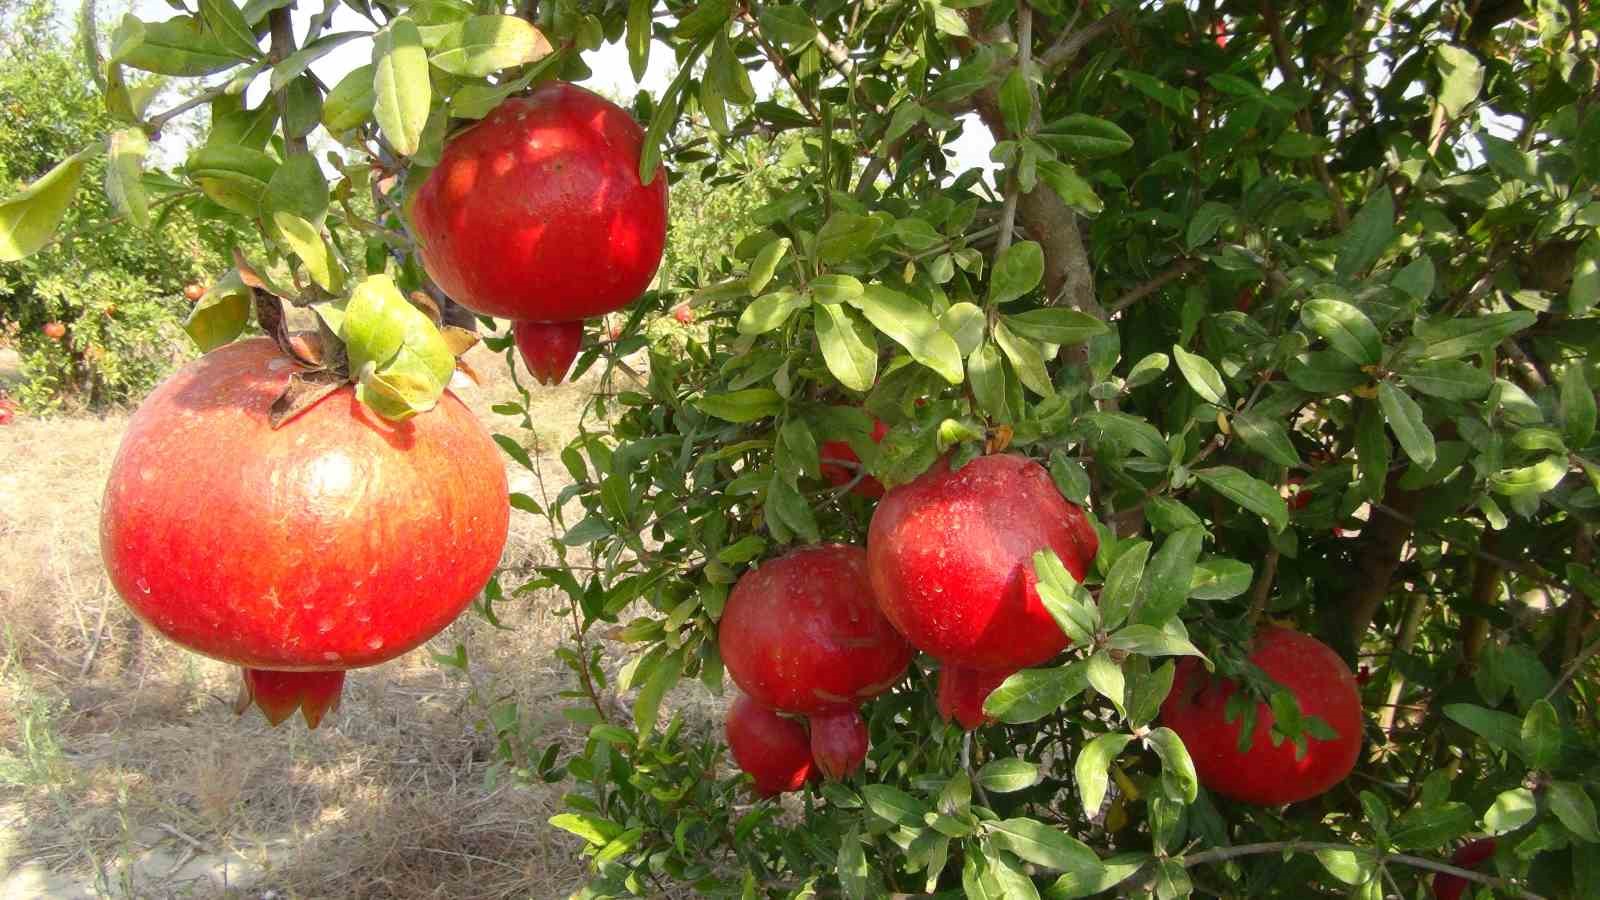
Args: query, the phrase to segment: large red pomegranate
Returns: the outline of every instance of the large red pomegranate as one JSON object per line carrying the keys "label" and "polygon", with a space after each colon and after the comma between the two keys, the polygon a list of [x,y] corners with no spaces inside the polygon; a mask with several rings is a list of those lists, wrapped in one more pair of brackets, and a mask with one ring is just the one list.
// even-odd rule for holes
{"label": "large red pomegranate", "polygon": [[732,755],[739,768],[754,777],[756,792],[768,797],[799,789],[813,774],[813,761],[806,729],[798,722],[781,716],[741,693],[731,705],[726,718],[726,735]]}
{"label": "large red pomegranate", "polygon": [[948,687],[941,686],[940,710],[969,727],[980,717],[983,697],[1010,673],[1043,662],[1062,650],[1069,642],[1038,597],[1032,555],[1043,549],[1053,550],[1073,576],[1082,579],[1097,552],[1098,539],[1082,510],[1065,500],[1041,465],[1014,453],[976,458],[955,472],[945,458],[914,480],[889,491],[877,506],[869,527],[868,548],[870,578],[882,612],[914,646],[942,661],[941,681],[953,679]]}
{"label": "large red pomegranate", "polygon": [[866,553],[859,547],[829,544],[800,549],[756,567],[741,578],[727,600],[719,630],[719,648],[729,673],[744,692],[768,708],[812,717],[813,754],[820,750],[831,775],[851,771],[866,757],[865,727],[856,709],[860,703],[885,691],[901,678],[914,652],[876,608],[867,574]]}
{"label": "large red pomegranate", "polygon": [[[844,486],[856,477],[856,468],[837,464],[841,462],[859,465],[860,459],[846,440],[825,441],[819,448],[820,474],[834,486]],[[850,491],[871,500],[883,497],[884,489],[879,479],[865,475]],[[881,443],[888,432],[888,425],[875,419],[871,437],[874,443]]]}
{"label": "large red pomegranate", "polygon": [[[1497,841],[1493,838],[1482,838],[1468,842],[1455,851],[1450,858],[1450,864],[1460,868],[1477,871],[1496,853]],[[1458,900],[1466,895],[1471,884],[1468,880],[1457,875],[1441,873],[1434,876],[1431,883],[1432,895],[1439,900]]]}
{"label": "large red pomegranate", "polygon": [[1343,780],[1356,765],[1362,741],[1363,713],[1355,676],[1335,652],[1313,637],[1287,628],[1265,627],[1256,634],[1249,660],[1297,698],[1303,716],[1320,716],[1339,736],[1327,742],[1307,735],[1307,752],[1297,759],[1296,742],[1285,740],[1275,747],[1270,736],[1274,718],[1268,704],[1259,702],[1249,751],[1238,750],[1242,719],[1226,722],[1225,706],[1239,686],[1231,680],[1209,676],[1198,659],[1186,656],[1177,665],[1173,687],[1162,707],[1160,720],[1182,738],[1192,758],[1201,783],[1214,792],[1249,804],[1274,805],[1296,802],[1322,794]]}
{"label": "large red pomegranate", "polygon": [[481,121],[451,141],[415,197],[412,213],[421,259],[428,274],[452,299],[475,312],[520,321],[568,322],[604,314],[634,301],[648,286],[662,257],[667,220],[667,187],[664,169],[646,186],[638,175],[644,132],[627,112],[596,94],[572,84],[552,82],[501,103]]}
{"label": "large red pomegranate", "polygon": [[517,346],[528,369],[542,385],[557,385],[564,379],[580,349],[583,332],[583,321],[545,323],[522,321],[513,324],[513,333]]}
{"label": "large red pomegranate", "polygon": [[344,670],[383,662],[416,647],[448,625],[483,587],[501,556],[509,520],[505,472],[496,446],[468,409],[447,392],[434,409],[399,424],[383,420],[358,402],[351,387],[341,387],[274,431],[267,414],[297,366],[265,338],[226,344],[184,367],[156,389],[132,416],[106,486],[101,523],[102,554],[115,589],[141,619],[186,648],[246,668],[246,688],[275,725],[299,707],[312,727],[337,701]]}

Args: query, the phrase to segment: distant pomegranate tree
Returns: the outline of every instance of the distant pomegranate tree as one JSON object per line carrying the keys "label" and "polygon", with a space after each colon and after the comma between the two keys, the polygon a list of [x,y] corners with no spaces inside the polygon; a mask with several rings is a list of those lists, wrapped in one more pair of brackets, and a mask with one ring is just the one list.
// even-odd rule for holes
{"label": "distant pomegranate tree", "polygon": [[[496,706],[497,776],[570,785],[554,825],[580,838],[593,876],[583,896],[663,895],[1230,896],[1600,896],[1594,785],[1600,462],[1592,365],[1600,290],[1600,12],[1591,4],[1154,4],[1004,0],[596,2],[336,4],[298,28],[286,4],[203,0],[198,13],[119,25],[98,65],[108,106],[126,126],[0,203],[0,259],[46,244],[93,154],[109,153],[106,188],[132,224],[157,230],[166,203],[256,224],[272,256],[219,273],[193,307],[188,330],[206,350],[231,341],[255,314],[299,372],[290,410],[345,390],[390,419],[437,416],[454,354],[499,316],[519,322],[485,339],[545,382],[603,367],[578,436],[558,453],[571,485],[546,488],[544,461],[504,434],[498,443],[541,487],[509,505],[549,521],[555,562],[521,585],[490,581],[475,609],[488,618],[524,592],[559,595],[573,628],[558,656],[573,674],[563,713],[585,736],[573,743],[533,733],[539,712]],[[729,220],[688,283],[654,283],[671,183],[691,172],[706,189],[777,183],[761,207]],[[622,110],[572,84],[589,75],[581,52],[620,42],[636,76],[663,62],[671,81]],[[177,114],[207,103],[211,127],[176,173],[144,172],[147,146]],[[152,112],[143,72],[207,79],[188,102]],[[367,40],[373,61],[330,85],[317,74],[330,49]],[[279,299],[317,310],[317,340],[281,332]],[[403,572],[431,560],[352,544],[339,552]],[[679,700],[697,690],[733,696],[714,722]],[[328,34],[336,8],[373,27]],[[499,410],[536,427],[527,393]],[[306,153],[311,135],[340,144],[325,162]],[[974,133],[993,141],[987,162],[971,159]]]}

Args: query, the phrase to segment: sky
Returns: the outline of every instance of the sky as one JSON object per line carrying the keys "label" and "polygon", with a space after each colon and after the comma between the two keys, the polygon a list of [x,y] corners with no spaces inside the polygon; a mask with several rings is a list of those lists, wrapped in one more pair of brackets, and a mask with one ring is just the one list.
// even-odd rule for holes
{"label": "sky", "polygon": [[[641,86],[658,96],[676,74],[671,49],[658,42],[653,46],[644,78],[635,81],[628,63],[625,46],[621,43],[605,44],[600,49],[585,53],[584,58],[594,74],[584,85],[612,96],[631,98]],[[354,40],[339,46],[310,67],[330,88],[350,71],[370,62],[371,42],[364,40]],[[986,129],[970,115],[962,137],[951,145],[955,158],[954,168],[957,172],[974,167],[994,167],[988,158],[994,142]],[[346,7],[340,5],[324,35],[348,30],[371,31],[372,24]],[[177,14],[164,0],[134,0],[133,13],[143,21],[162,21]],[[768,65],[752,74],[752,81],[759,95],[769,96],[777,84],[778,74]],[[321,6],[307,3],[292,12],[297,38],[302,37],[315,10],[306,6]],[[257,103],[266,87],[266,78],[257,79],[246,96],[251,104]],[[163,147],[163,163],[175,163],[186,154],[186,148]]]}

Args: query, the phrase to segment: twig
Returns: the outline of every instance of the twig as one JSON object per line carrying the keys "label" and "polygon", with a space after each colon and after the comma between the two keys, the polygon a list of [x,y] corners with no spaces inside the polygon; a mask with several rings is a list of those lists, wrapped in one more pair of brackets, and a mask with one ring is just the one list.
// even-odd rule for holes
{"label": "twig", "polygon": [[1039,63],[1046,70],[1052,70],[1064,65],[1072,60],[1087,46],[1121,24],[1125,14],[1120,10],[1111,13],[1077,31],[1073,31],[1070,27],[1064,30],[1053,45],[1040,56]]}
{"label": "twig", "polygon": [[1566,686],[1595,654],[1600,651],[1600,639],[1596,639],[1586,646],[1563,670],[1556,682],[1543,698],[1549,701]]}
{"label": "twig", "polygon": [[201,852],[207,852],[209,848],[202,842],[188,835],[174,827],[165,823],[156,823],[157,828],[171,835],[180,839]]}
{"label": "twig", "polygon": [[[269,58],[274,63],[281,62],[296,51],[290,8],[277,8],[268,13],[271,35]],[[307,147],[304,137],[291,137],[285,127],[285,148],[288,155],[304,154]],[[287,92],[281,90],[278,94],[279,114],[281,120],[287,121]]]}
{"label": "twig", "polygon": [[1348,844],[1291,840],[1240,845],[1231,847],[1216,848],[1182,857],[1181,862],[1186,867],[1224,861],[1245,856],[1289,852],[1350,851],[1373,854],[1378,863],[1393,862],[1412,867],[1450,875],[1510,892],[1527,900],[1546,900],[1542,896],[1526,890],[1510,880],[1412,855],[1375,853],[1370,849]]}
{"label": "twig", "polygon": [[1246,616],[1246,627],[1252,631],[1264,611],[1274,583],[1280,559],[1280,552],[1276,545],[1271,545],[1264,561],[1262,572],[1253,588],[1250,606]]}
{"label": "twig", "polygon": [[[995,253],[997,260],[1012,244],[1020,192],[1019,181],[1014,171],[1008,174],[1006,193],[1001,215],[999,236],[996,244]],[[1024,77],[1030,98],[1030,108],[1034,104],[1032,82],[1027,78],[1031,59],[1032,29],[1032,9],[1025,0],[1019,4],[1016,12],[1018,25],[1018,65]],[[1023,123],[1024,129],[1032,123]]]}
{"label": "twig", "polygon": [[80,679],[87,676],[96,656],[103,637],[108,605],[102,600],[96,627],[89,649],[80,667],[79,675]]}
{"label": "twig", "polygon": [[1153,294],[1199,267],[1198,261],[1185,257],[1167,269],[1143,283],[1129,290],[1115,300],[1108,309],[1108,314],[1114,314]]}
{"label": "twig", "polygon": [[784,61],[781,54],[768,41],[754,18],[747,10],[740,14],[740,18],[761,47],[765,55],[788,83],[814,120],[820,116],[819,112],[795,76]]}
{"label": "twig", "polygon": [[[1408,652],[1415,641],[1427,603],[1427,594],[1418,592],[1412,599],[1404,615],[1399,633],[1392,648],[1394,655]],[[1391,676],[1385,704],[1379,718],[1380,729],[1392,744],[1395,719],[1401,706],[1398,701],[1406,683],[1405,675],[1391,658]]]}
{"label": "twig", "polygon": [[[1287,84],[1295,88],[1304,88],[1304,82],[1301,71],[1294,60],[1293,53],[1284,34],[1281,18],[1272,0],[1265,0],[1262,4],[1263,20],[1267,27],[1277,64]],[[1340,231],[1346,230],[1349,225],[1349,214],[1342,196],[1332,178],[1324,157],[1318,153],[1313,159],[1313,168],[1327,190],[1334,207],[1335,220]],[[1297,122],[1302,132],[1310,137],[1314,132],[1312,120],[1308,109],[1302,108],[1296,112]]]}
{"label": "twig", "polygon": [[195,108],[209,103],[227,92],[227,82],[200,93],[169,110],[152,116],[145,125],[145,132],[152,138],[159,138],[161,130],[172,120]]}

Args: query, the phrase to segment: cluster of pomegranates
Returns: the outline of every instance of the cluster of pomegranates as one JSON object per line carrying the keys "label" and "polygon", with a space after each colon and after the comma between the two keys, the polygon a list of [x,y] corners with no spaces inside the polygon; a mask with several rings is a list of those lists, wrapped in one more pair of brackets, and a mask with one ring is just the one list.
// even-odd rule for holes
{"label": "cluster of pomegranates", "polygon": [[411,214],[420,258],[430,278],[459,305],[478,313],[512,320],[515,341],[532,375],[543,384],[560,383],[581,347],[584,320],[618,310],[641,296],[654,276],[664,251],[667,220],[667,178],[660,167],[648,185],[638,176],[644,132],[626,111],[583,87],[550,81],[525,96],[505,100],[476,125],[453,138],[416,195]]}

